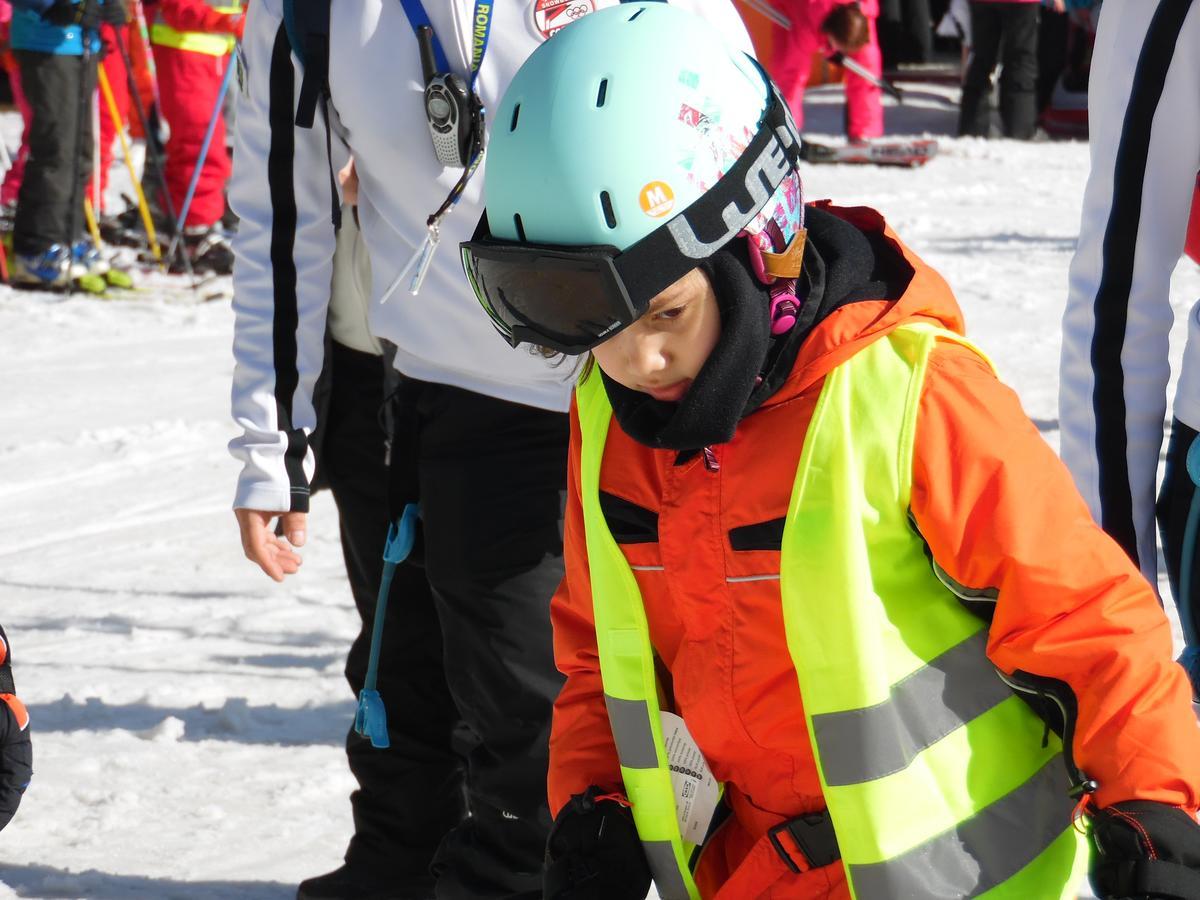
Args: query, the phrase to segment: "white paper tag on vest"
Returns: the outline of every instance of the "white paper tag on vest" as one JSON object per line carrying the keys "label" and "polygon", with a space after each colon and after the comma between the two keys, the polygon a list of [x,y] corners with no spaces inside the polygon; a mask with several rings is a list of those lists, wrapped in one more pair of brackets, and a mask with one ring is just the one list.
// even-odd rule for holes
{"label": "white paper tag on vest", "polygon": [[667,712],[661,712],[662,729],[674,793],[678,822],[683,840],[692,844],[700,844],[706,835],[719,799],[719,784],[714,778],[703,755],[680,716]]}

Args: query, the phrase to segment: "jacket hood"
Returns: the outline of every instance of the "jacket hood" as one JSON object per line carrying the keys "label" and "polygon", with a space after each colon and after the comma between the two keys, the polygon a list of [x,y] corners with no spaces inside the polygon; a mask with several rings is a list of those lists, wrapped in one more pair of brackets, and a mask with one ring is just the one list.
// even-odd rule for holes
{"label": "jacket hood", "polygon": [[[816,321],[800,336],[792,365],[776,388],[762,401],[764,406],[790,400],[824,378],[828,372],[873,341],[908,322],[925,321],[958,333],[964,333],[963,315],[946,281],[901,242],[878,211],[867,207],[834,207],[828,200],[813,203],[808,218],[809,240],[821,262],[823,283],[814,313]],[[852,231],[862,236],[865,245],[851,236]]]}

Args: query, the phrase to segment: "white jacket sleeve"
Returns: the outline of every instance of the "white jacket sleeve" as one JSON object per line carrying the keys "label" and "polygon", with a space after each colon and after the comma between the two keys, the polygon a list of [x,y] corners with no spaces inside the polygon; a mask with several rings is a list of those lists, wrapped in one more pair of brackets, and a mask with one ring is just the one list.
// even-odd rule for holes
{"label": "white jacket sleeve", "polygon": [[[241,220],[233,245],[236,257],[233,276],[235,321],[232,414],[242,433],[229,443],[231,453],[243,463],[233,506],[272,511],[307,511],[313,462],[307,440],[315,424],[312,390],[322,367],[335,238],[331,217],[330,161],[327,157],[325,123],[319,112],[313,129],[301,129],[292,125],[303,69],[293,58],[283,25],[280,0],[256,0],[249,9],[244,36],[230,204]],[[349,157],[343,143],[333,138],[333,170],[341,169]]]}
{"label": "white jacket sleeve", "polygon": [[[1064,314],[1059,403],[1062,455],[1095,519],[1120,543],[1153,585],[1157,582],[1155,487],[1167,404],[1169,335],[1173,319],[1170,292],[1171,273],[1182,254],[1194,181],[1200,162],[1200,7],[1138,0],[1109,0],[1102,6],[1091,69],[1091,84],[1104,86],[1088,95],[1091,167],[1084,195],[1078,244],[1070,267],[1068,300]],[[1200,348],[1190,337],[1175,411],[1187,425],[1200,426],[1200,404],[1190,404]]]}

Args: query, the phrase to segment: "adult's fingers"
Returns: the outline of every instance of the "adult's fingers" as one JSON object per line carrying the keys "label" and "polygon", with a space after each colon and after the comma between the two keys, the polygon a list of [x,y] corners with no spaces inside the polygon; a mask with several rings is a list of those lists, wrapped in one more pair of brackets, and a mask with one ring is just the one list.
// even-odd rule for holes
{"label": "adult's fingers", "polygon": [[[235,514],[238,520],[244,554],[270,577],[277,582],[283,581],[286,575],[293,574],[298,570],[302,560],[287,543],[274,536],[269,527],[270,522],[278,513],[258,510],[236,509]],[[302,519],[299,531],[303,531]]]}
{"label": "adult's fingers", "polygon": [[280,515],[281,531],[292,547],[302,547],[306,539],[306,514],[301,512],[291,512]]}

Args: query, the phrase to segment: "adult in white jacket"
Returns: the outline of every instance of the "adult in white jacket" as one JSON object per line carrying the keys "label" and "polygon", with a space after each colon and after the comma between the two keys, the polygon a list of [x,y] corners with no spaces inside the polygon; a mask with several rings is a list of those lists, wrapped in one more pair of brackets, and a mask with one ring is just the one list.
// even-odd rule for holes
{"label": "adult in white jacket", "polygon": [[[311,393],[323,361],[334,239],[330,174],[354,155],[359,180],[358,215],[373,268],[370,330],[392,348],[401,384],[390,406],[396,422],[387,477],[381,460],[358,471],[359,494],[379,498],[374,510],[355,509],[361,525],[380,520],[375,539],[344,547],[348,561],[379,557],[385,523],[407,502],[420,502],[423,532],[413,559],[399,567],[391,593],[378,686],[388,708],[390,750],[376,750],[351,732],[347,753],[361,788],[352,796],[356,827],[342,869],[301,884],[300,898],[445,898],[540,897],[544,842],[551,818],[545,804],[548,725],[560,678],[553,667],[547,604],[561,577],[561,507],[565,478],[571,369],[503,346],[463,278],[456,245],[471,236],[482,209],[478,172],[441,226],[441,243],[417,297],[401,284],[384,303],[383,296],[427,235],[426,222],[463,173],[435,159],[423,105],[424,84],[415,33],[401,0],[343,0],[332,5],[329,40],[330,150],[321,114],[311,130],[292,125],[304,71],[291,52],[280,0],[254,0],[246,25],[231,204],[242,220],[236,241],[233,415],[243,432],[230,447],[243,466],[234,501],[246,554],[278,581],[298,570],[314,462],[307,441],[316,422]],[[618,0],[499,0],[475,87],[485,107],[493,110],[515,70],[537,45],[573,19]],[[426,0],[423,6],[452,71],[468,79],[480,0]],[[718,23],[737,45],[751,48],[743,24],[729,0],[677,0]],[[365,624],[346,671],[355,692],[362,686],[371,618],[361,582],[355,592]],[[274,537],[269,524],[278,516],[286,540]]]}
{"label": "adult in white jacket", "polygon": [[[1105,0],[1101,8],[1091,70],[1088,103],[1092,165],[1085,193],[1077,249],[1071,265],[1068,303],[1064,317],[1060,397],[1061,451],[1096,519],[1125,549],[1151,582],[1157,584],[1158,560],[1155,536],[1155,491],[1169,380],[1168,337],[1173,320],[1169,278],[1183,251],[1190,206],[1200,160],[1200,3],[1183,0]],[[1184,529],[1194,490],[1183,461],[1200,425],[1200,304],[1189,315],[1187,344],[1174,403],[1174,418],[1158,512],[1168,573],[1189,641],[1194,640],[1196,603],[1179,596]],[[1191,576],[1192,594],[1200,583],[1199,571]]]}

